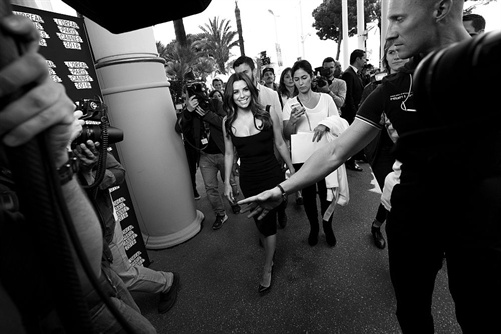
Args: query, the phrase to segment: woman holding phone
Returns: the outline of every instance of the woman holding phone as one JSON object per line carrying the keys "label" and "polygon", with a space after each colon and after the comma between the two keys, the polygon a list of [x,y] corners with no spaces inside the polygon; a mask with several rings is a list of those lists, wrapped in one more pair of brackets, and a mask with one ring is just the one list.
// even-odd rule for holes
{"label": "woman holding phone", "polygon": [[[308,132],[313,133],[313,141],[320,141],[324,135],[330,129],[318,123],[330,116],[339,116],[338,110],[333,100],[329,95],[324,93],[314,92],[311,87],[314,76],[311,64],[305,60],[298,60],[292,68],[292,73],[294,82],[299,92],[297,96],[288,100],[284,105],[283,111],[284,133],[285,138],[290,140],[292,135],[302,132]],[[319,225],[317,203],[317,193],[320,199],[322,217],[331,203],[327,200],[327,194],[326,181],[323,179],[314,184],[303,189],[302,190],[304,208],[310,224],[310,231],[308,239],[309,246],[313,246],[318,243]],[[332,215],[328,221],[323,221],[323,227],[327,242],[332,248],[336,243],[336,239],[332,227]],[[296,171],[301,168],[302,163],[298,163],[293,165]],[[291,150],[295,151],[293,145]]]}

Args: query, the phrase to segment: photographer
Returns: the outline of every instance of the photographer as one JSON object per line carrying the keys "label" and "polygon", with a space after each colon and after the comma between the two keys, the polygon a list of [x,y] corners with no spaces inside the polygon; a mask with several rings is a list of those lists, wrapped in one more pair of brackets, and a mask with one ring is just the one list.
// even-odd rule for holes
{"label": "photographer", "polygon": [[319,68],[321,74],[321,78],[320,85],[318,79],[317,79],[315,91],[322,92],[328,94],[332,97],[335,103],[337,108],[341,111],[341,107],[344,105],[346,96],[347,89],[345,80],[339,79],[339,77],[341,74],[341,64],[335,60],[331,57],[326,57],[323,61],[321,69]]}
{"label": "photographer", "polygon": [[[9,161],[5,152],[17,150],[40,134],[44,133],[49,163],[56,167],[64,203],[71,217],[71,223],[79,240],[92,273],[98,279],[101,286],[109,288],[104,292],[110,296],[115,294],[109,282],[103,277],[101,262],[103,241],[99,221],[92,206],[73,173],[76,159],[69,159],[67,147],[81,123],[77,120],[81,113],[74,113],[75,105],[66,95],[62,85],[54,82],[49,76],[46,60],[37,52],[39,35],[31,21],[19,16],[10,15],[1,19],[1,35],[10,35],[22,44],[23,55],[0,70],[0,98],[3,103],[0,112],[0,135],[2,139],[0,147],[0,159],[2,174],[0,181],[2,196],[0,204],[0,224],[3,230],[0,235],[1,267],[0,280],[3,297],[7,293],[10,299],[1,298],[3,319],[9,319],[9,325],[2,323],[2,328],[8,327],[13,332],[72,332],[69,328],[84,324],[99,332],[118,332],[123,328],[112,316],[96,293],[80,259],[76,257],[76,249],[69,244],[78,280],[76,289],[80,288],[91,322],[81,318],[69,319],[67,314],[74,315],[77,305],[66,305],[60,301],[69,298],[67,294],[76,292],[66,290],[53,282],[65,282],[69,277],[62,277],[59,268],[63,263],[53,264],[49,258],[57,254],[47,254],[45,239],[40,238],[37,219],[44,221],[45,217],[33,217],[18,193],[17,185],[8,170],[13,161]],[[149,322],[137,312],[132,310],[126,318],[127,323],[137,325],[138,333],[155,333],[154,329]],[[22,90],[23,94],[6,103],[14,94]],[[15,322],[17,312],[21,318],[22,324]],[[15,236],[23,236],[22,246]]]}
{"label": "photographer", "polygon": [[[141,265],[131,265],[124,249],[122,227],[115,221],[112,199],[109,192],[109,188],[118,186],[125,181],[125,170],[110,152],[106,152],[106,163],[103,177],[99,184],[95,185],[97,191],[93,195],[94,187],[89,188],[89,196],[100,218],[104,234],[103,255],[104,266],[111,268],[121,279],[126,289],[131,292],[145,292],[159,295],[160,299],[157,311],[162,314],[170,310],[176,301],[179,282],[179,274],[171,272],[156,271]],[[93,185],[100,172],[98,164],[99,156],[103,153],[100,147],[100,143],[88,140],[84,143],[80,143],[74,148],[74,152],[80,161],[80,169],[79,174],[82,184]],[[129,297],[134,308],[138,308],[130,295]]]}
{"label": "photographer", "polygon": [[[222,121],[226,114],[223,108],[222,102],[216,98],[209,99],[206,93],[204,84],[200,82],[187,83],[186,92],[186,105],[182,112],[182,121],[185,144],[191,147],[196,156],[204,182],[207,196],[215,215],[215,220],[212,227],[214,231],[221,228],[228,218],[222,196],[219,192],[219,182],[217,177],[218,171],[223,182],[225,173],[224,168],[224,143],[222,129]],[[232,173],[230,180],[234,193],[239,195],[238,186]],[[236,214],[240,212],[240,205],[231,203],[232,211]],[[208,131],[205,125],[205,122],[208,126]]]}

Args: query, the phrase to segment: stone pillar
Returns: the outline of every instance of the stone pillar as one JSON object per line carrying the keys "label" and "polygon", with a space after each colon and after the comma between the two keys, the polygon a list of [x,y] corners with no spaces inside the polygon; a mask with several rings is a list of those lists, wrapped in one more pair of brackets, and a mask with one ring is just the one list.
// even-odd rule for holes
{"label": "stone pillar", "polygon": [[113,34],[89,19],[85,18],[89,39],[96,63],[96,69],[104,101],[108,105],[110,122],[113,127],[120,128],[124,133],[124,140],[116,145],[121,162],[126,170],[126,179],[146,247],[151,250],[172,247],[187,240],[199,233],[204,216],[202,212],[196,210],[184,147],[180,135],[174,131],[176,115],[164,69],[164,60],[158,56],[152,27],[121,34]]}

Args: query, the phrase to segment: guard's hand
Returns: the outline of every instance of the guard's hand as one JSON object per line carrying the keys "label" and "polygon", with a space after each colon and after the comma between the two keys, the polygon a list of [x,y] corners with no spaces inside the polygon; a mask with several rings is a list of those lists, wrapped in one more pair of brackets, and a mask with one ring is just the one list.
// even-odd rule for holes
{"label": "guard's hand", "polygon": [[246,217],[251,218],[257,216],[257,219],[260,220],[264,218],[268,213],[270,211],[280,205],[283,199],[281,191],[277,187],[265,191],[257,195],[238,201],[237,204],[241,205],[248,204],[240,213],[250,212],[251,213]]}

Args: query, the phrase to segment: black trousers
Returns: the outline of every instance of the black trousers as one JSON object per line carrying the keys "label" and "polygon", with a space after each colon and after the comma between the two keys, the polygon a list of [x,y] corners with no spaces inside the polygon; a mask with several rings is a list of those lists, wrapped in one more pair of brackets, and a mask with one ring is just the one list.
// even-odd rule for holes
{"label": "black trousers", "polygon": [[187,158],[187,161],[192,184],[193,191],[195,192],[196,190],[196,173],[199,161],[200,155],[200,151],[195,148],[191,145],[185,141],[184,145]]}
{"label": "black trousers", "polygon": [[439,169],[436,177],[431,179],[418,177],[411,181],[402,174],[401,183],[392,190],[392,210],[389,214],[386,226],[388,245],[390,274],[397,302],[396,314],[403,333],[435,333],[431,311],[432,298],[436,276],[445,259],[449,282],[449,289],[455,303],[456,317],[464,333],[488,333],[501,332],[501,322],[499,318],[501,314],[501,176],[480,179],[458,175],[444,178],[442,173],[450,173]]}
{"label": "black trousers", "polygon": [[[324,178],[317,183],[302,189],[303,203],[304,209],[310,223],[310,225],[318,225],[318,220],[317,195],[319,196],[320,202],[320,212],[322,216],[328,208],[331,203],[326,200],[327,194],[326,184]],[[297,172],[303,164],[294,164],[294,167]],[[331,222],[332,220],[332,215],[328,221]]]}

